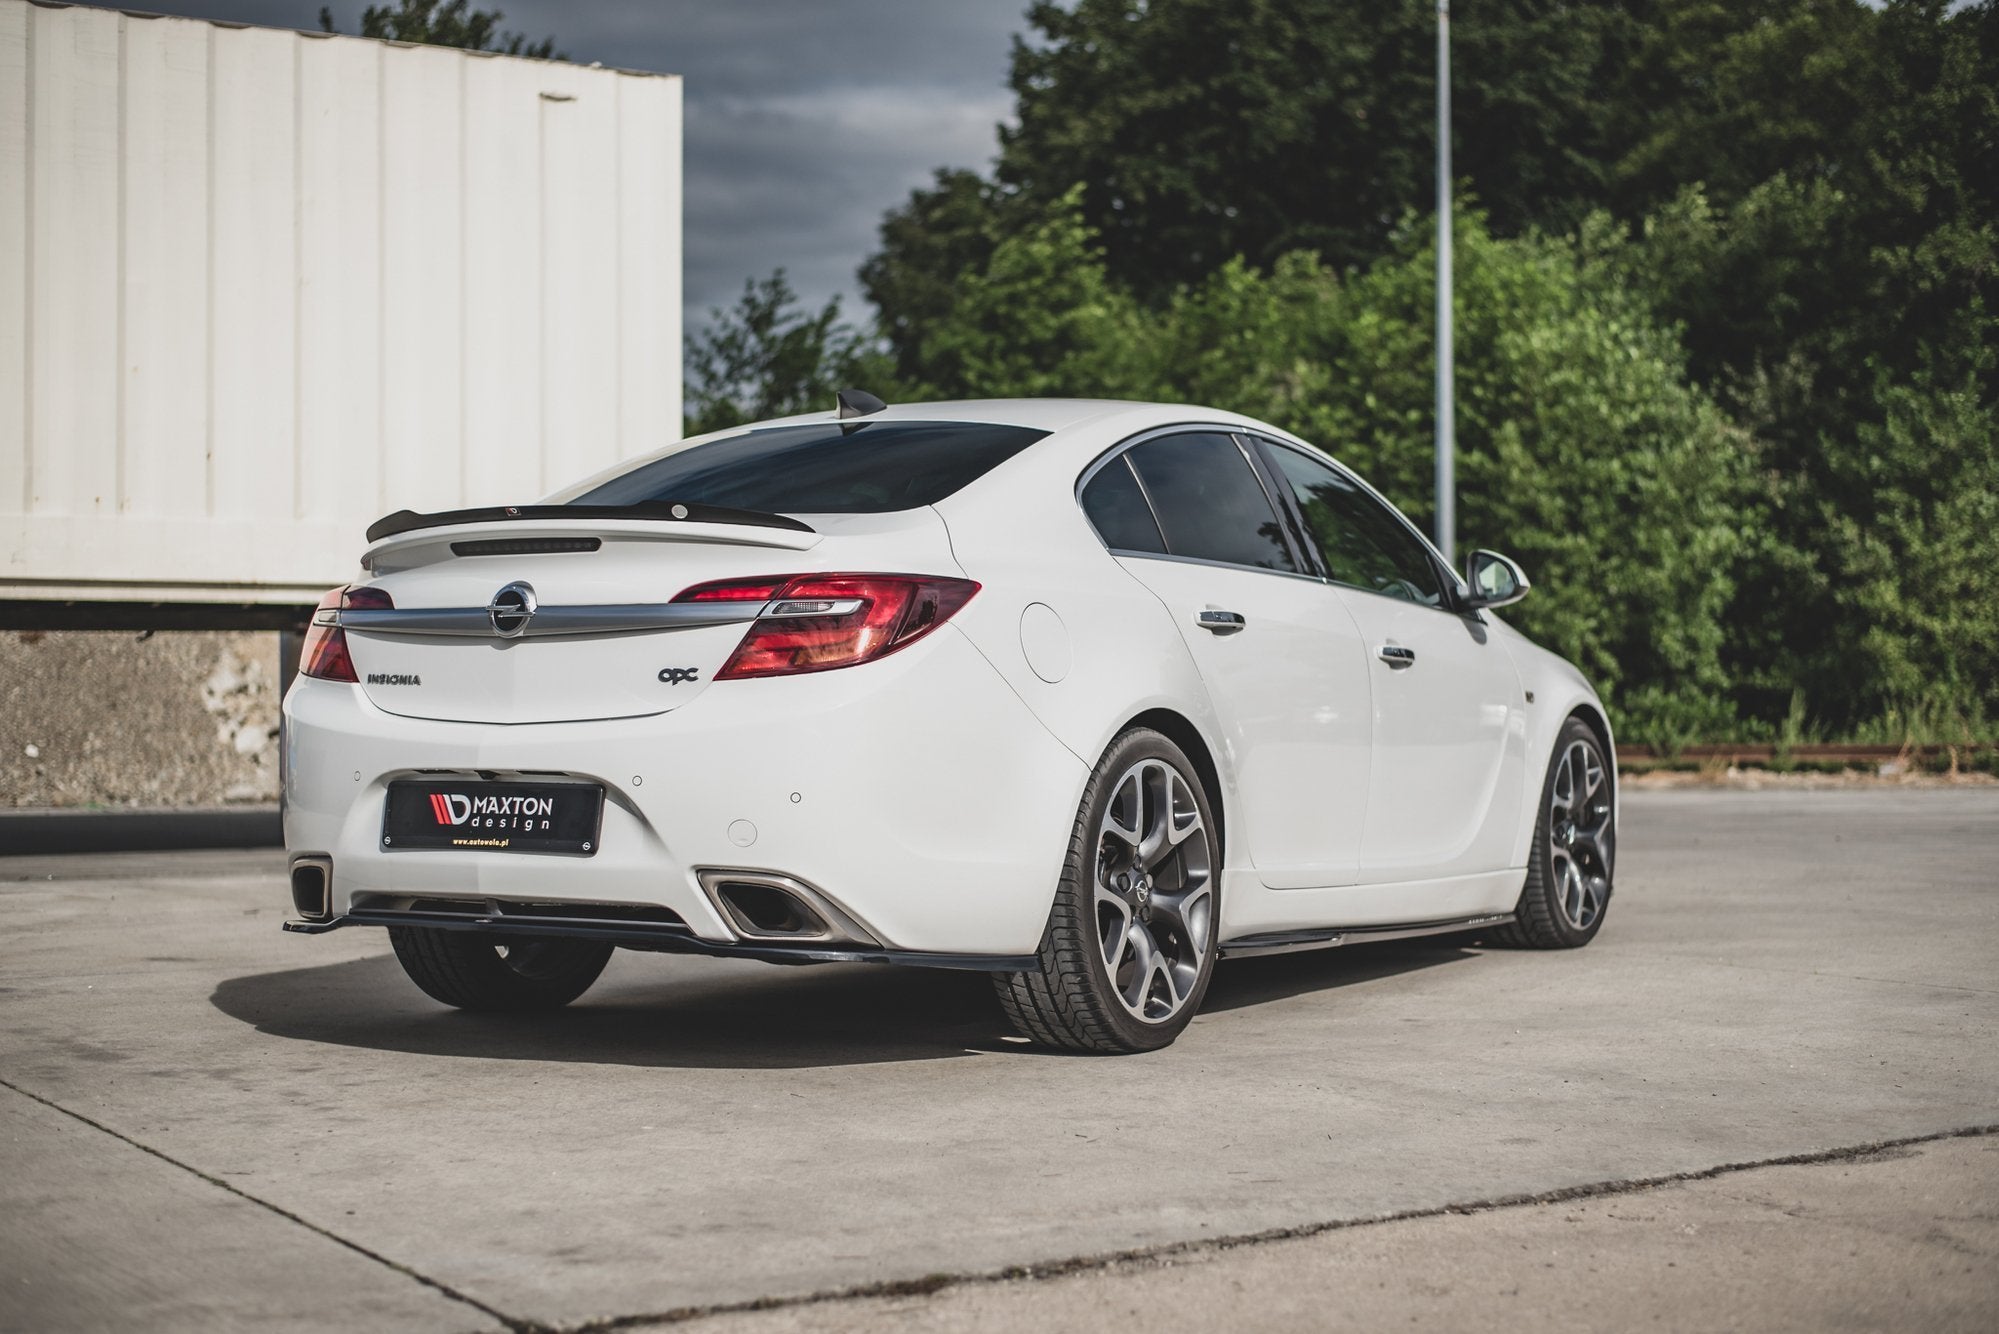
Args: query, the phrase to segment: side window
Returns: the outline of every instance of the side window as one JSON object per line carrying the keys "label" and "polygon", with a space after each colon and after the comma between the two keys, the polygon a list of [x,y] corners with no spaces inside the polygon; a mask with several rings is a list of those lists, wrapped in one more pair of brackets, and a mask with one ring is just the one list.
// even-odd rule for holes
{"label": "side window", "polygon": [[1286,572],[1299,570],[1284,541],[1277,516],[1252,467],[1232,438],[1220,433],[1190,432],[1158,438],[1136,446],[1126,454],[1148,494],[1169,554]]}
{"label": "side window", "polygon": [[1437,607],[1444,605],[1444,590],[1433,561],[1421,542],[1395,514],[1340,473],[1293,449],[1273,444],[1265,448],[1294,494],[1311,539],[1320,552],[1330,577],[1336,582],[1371,592]]}
{"label": "side window", "polygon": [[1083,490],[1080,500],[1086,515],[1107,547],[1111,549],[1164,554],[1166,546],[1147,502],[1133,474],[1127,457],[1120,456],[1104,466]]}

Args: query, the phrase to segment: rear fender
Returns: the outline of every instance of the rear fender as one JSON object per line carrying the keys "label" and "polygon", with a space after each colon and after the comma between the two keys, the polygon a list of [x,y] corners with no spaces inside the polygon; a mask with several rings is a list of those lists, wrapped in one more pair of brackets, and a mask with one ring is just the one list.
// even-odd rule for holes
{"label": "rear fender", "polygon": [[1178,717],[1196,734],[1211,758],[1219,788],[1210,797],[1226,810],[1234,802],[1234,774],[1205,685],[1169,612],[1156,596],[1111,558],[1075,506],[1038,505],[1023,497],[981,497],[978,505],[942,506],[956,559],[983,590],[953,621],[1055,737],[1092,771],[1117,734],[1147,712],[1160,711]]}

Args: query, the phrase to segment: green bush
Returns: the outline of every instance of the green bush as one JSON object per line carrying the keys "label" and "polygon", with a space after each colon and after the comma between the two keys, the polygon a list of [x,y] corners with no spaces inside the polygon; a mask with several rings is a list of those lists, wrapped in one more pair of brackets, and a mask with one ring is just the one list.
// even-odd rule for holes
{"label": "green bush", "polygon": [[[1751,443],[1689,379],[1678,338],[1596,253],[1602,242],[1594,237],[1494,239],[1471,214],[1457,226],[1456,338],[1460,549],[1488,546],[1521,559],[1535,583],[1535,594],[1503,613],[1528,634],[1583,666],[1632,732],[1658,731],[1690,741],[1726,734],[1735,723],[1722,656],[1734,571],[1749,526]],[[1331,397],[1319,438],[1382,486],[1422,524],[1431,521],[1433,257],[1426,228],[1412,231],[1417,243],[1348,283],[1329,356]]]}

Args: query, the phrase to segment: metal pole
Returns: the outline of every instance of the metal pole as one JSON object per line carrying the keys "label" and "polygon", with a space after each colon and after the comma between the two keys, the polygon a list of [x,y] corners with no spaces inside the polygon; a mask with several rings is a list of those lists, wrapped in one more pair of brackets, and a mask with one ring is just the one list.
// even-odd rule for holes
{"label": "metal pole", "polygon": [[1449,0],[1438,0],[1437,9],[1436,343],[1435,364],[1435,541],[1445,560],[1455,566],[1454,397],[1453,252],[1449,29]]}

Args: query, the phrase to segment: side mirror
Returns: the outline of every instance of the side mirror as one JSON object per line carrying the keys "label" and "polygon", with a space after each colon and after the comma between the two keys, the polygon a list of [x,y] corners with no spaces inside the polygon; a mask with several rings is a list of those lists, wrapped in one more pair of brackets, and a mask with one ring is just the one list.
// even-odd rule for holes
{"label": "side mirror", "polygon": [[1477,609],[1504,606],[1522,600],[1532,586],[1522,568],[1508,557],[1489,550],[1474,550],[1466,558],[1466,582],[1470,591],[1465,603],[1469,609]]}

